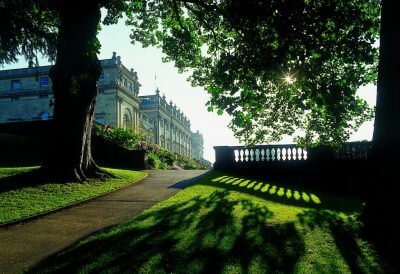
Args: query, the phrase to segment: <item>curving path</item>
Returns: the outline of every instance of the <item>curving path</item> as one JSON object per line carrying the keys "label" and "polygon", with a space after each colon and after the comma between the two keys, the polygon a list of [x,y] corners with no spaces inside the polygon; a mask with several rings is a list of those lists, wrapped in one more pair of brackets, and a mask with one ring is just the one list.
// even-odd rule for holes
{"label": "curving path", "polygon": [[200,170],[150,170],[147,178],[142,181],[120,190],[94,199],[87,202],[34,220],[4,228],[0,228],[0,273],[18,273],[36,264],[50,255],[60,251],[71,245],[78,240],[95,232],[126,221],[139,214],[153,205],[171,196],[187,185],[195,181],[208,171]]}

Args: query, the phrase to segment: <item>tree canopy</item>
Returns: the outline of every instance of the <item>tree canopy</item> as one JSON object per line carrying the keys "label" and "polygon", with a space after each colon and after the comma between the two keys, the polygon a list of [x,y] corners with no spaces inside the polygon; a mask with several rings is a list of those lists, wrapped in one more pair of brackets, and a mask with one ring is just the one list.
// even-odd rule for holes
{"label": "tree canopy", "polygon": [[[55,61],[57,50],[57,40],[59,35],[60,21],[60,14],[71,8],[64,1],[50,0],[34,0],[30,1],[18,0],[0,0],[0,18],[2,18],[0,33],[0,65],[7,63],[17,62],[19,57],[23,56],[28,62],[30,66],[38,65],[38,58],[39,54],[47,57],[51,61]],[[115,24],[128,9],[128,2],[121,0],[99,0],[90,2],[96,3],[97,9],[104,8],[108,12],[102,23],[106,25]],[[85,5],[74,0],[70,1],[76,9]],[[92,45],[92,49],[97,52],[101,47],[98,41]]]}
{"label": "tree canopy", "polygon": [[[161,47],[166,56],[163,61],[174,61],[179,71],[191,70],[191,84],[205,87],[211,96],[207,110],[215,110],[220,114],[225,111],[232,116],[231,128],[240,140],[249,143],[278,141],[285,135],[293,135],[299,143],[307,145],[314,144],[336,145],[343,142],[365,121],[373,117],[373,110],[355,94],[359,86],[376,81],[377,49],[374,45],[379,35],[379,0],[340,1],[324,0],[320,1],[300,0],[290,1],[274,0],[268,1],[246,0],[182,0],[161,1],[157,0],[111,1],[97,0],[95,5],[108,11],[102,24],[115,24],[125,13],[128,17],[127,24],[132,26],[131,40],[140,42],[145,46],[153,45]],[[56,57],[58,32],[60,25],[60,12],[68,8],[62,1],[44,0],[26,1],[25,0],[0,1],[0,15],[3,21],[0,33],[0,64],[15,62],[18,55],[24,55],[31,65],[37,64],[37,54],[41,53],[53,61]],[[98,52],[101,45],[97,40],[91,42],[91,51]],[[75,6],[83,5],[76,1]]]}
{"label": "tree canopy", "polygon": [[373,118],[373,110],[368,107],[367,103],[355,94],[360,86],[376,81],[377,71],[378,49],[374,46],[379,34],[379,0],[339,1],[326,0],[320,1],[281,1],[234,0],[184,1],[167,1],[141,1],[133,13],[128,14],[127,24],[132,26],[132,40],[141,42],[145,46],[153,45],[161,47],[166,56],[163,61],[174,61],[179,71],[189,70],[193,73],[190,79],[193,85],[204,86],[211,96],[208,106],[209,111],[215,110],[219,113],[225,111],[233,117],[230,125],[236,136],[245,143],[269,142],[278,141],[285,135],[294,135],[299,143],[306,145],[316,144],[337,145],[343,142],[365,121]]}

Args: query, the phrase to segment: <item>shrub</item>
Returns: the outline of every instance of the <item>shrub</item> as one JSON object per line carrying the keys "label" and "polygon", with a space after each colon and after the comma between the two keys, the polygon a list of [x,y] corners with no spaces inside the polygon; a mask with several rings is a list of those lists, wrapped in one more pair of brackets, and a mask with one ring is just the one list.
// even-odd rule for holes
{"label": "shrub", "polygon": [[154,152],[158,155],[159,159],[169,167],[173,166],[175,163],[176,159],[176,155],[173,153],[165,149],[160,149]]}
{"label": "shrub", "polygon": [[130,149],[139,149],[146,150],[147,154],[146,160],[149,167],[155,169],[168,169],[174,166],[179,166],[184,169],[207,169],[207,167],[190,158],[178,155],[166,149],[162,148],[155,144],[141,140],[141,135],[133,131],[120,128],[113,128],[108,125],[101,126],[94,123],[93,132],[96,136],[100,136],[108,140],[112,141]]}
{"label": "shrub", "polygon": [[147,155],[147,163],[150,167],[155,169],[159,169],[161,161],[159,159],[157,154],[153,152],[149,152]]}
{"label": "shrub", "polygon": [[180,166],[184,169],[207,169],[207,167],[199,163],[193,159],[186,157],[182,156],[178,156],[178,157],[177,161],[179,166]]}
{"label": "shrub", "polygon": [[140,138],[139,134],[135,133],[134,131],[121,128],[112,128],[108,125],[104,125],[104,127],[98,126],[100,125],[95,125],[93,131],[93,132],[96,136],[100,136],[108,140],[112,141],[125,147],[131,149],[136,149],[139,147],[140,143]]}

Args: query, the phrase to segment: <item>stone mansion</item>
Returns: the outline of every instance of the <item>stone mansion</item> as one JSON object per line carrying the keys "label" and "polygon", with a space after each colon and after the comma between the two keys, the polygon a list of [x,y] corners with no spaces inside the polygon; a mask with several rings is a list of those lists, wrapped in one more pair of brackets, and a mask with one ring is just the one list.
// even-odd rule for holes
{"label": "stone mansion", "polygon": [[[98,93],[95,117],[98,122],[116,127],[121,127],[142,132],[147,140],[178,154],[203,161],[203,136],[198,131],[192,133],[190,120],[172,101],[167,102],[165,95],[161,96],[158,87],[154,95],[139,96],[140,85],[137,74],[133,69],[128,69],[123,65],[119,56],[114,52],[111,59],[101,60],[103,71],[98,82]],[[48,75],[50,66],[39,66],[41,67],[6,70],[0,71],[0,123],[23,121],[45,120],[52,119],[52,104],[53,98],[51,80]]]}

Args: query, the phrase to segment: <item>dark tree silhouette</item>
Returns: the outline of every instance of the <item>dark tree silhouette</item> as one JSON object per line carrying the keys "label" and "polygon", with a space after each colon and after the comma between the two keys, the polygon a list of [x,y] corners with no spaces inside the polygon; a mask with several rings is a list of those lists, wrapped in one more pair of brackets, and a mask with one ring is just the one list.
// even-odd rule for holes
{"label": "dark tree silhouette", "polygon": [[[368,232],[385,250],[397,249],[400,242],[400,238],[397,227],[393,224],[398,214],[397,207],[399,175],[397,171],[400,163],[399,157],[400,153],[400,53],[400,30],[398,27],[398,17],[394,1],[382,0],[381,16],[380,43],[376,110],[373,139],[374,151],[375,175],[370,186],[370,193],[363,215],[363,219]],[[395,258],[397,264],[400,265],[397,258]]]}

